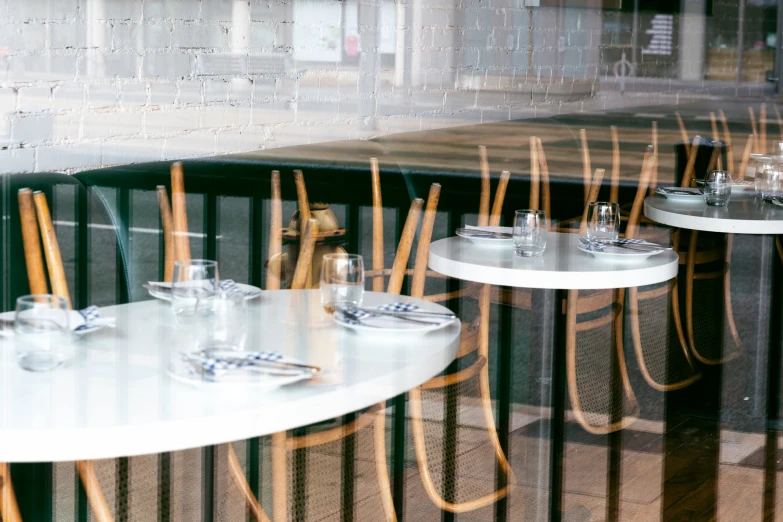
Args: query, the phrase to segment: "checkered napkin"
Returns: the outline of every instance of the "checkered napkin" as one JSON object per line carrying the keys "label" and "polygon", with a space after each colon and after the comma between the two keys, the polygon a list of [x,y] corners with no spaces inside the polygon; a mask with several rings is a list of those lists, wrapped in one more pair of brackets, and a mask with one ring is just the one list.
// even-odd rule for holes
{"label": "checkered napkin", "polygon": [[[410,329],[420,329],[428,326],[420,322],[412,321],[388,315],[376,314],[360,310],[350,309],[336,311],[335,315],[338,321],[348,325],[365,326],[373,328],[401,330]],[[380,311],[401,312],[412,312],[420,309],[420,307],[414,304],[398,302],[381,305],[376,308]],[[445,324],[451,320],[436,318],[428,318],[417,316],[415,321],[425,321],[433,325]]]}
{"label": "checkered napkin", "polygon": [[623,248],[617,245],[629,244],[630,245],[635,244],[653,247],[657,247],[660,246],[654,243],[650,243],[642,239],[619,239],[612,242],[616,244],[607,243],[606,241],[598,241],[590,239],[585,236],[579,236],[580,243],[583,248],[591,252],[618,254],[639,254],[639,252]]}
{"label": "checkered napkin", "polygon": [[76,335],[82,335],[106,327],[115,327],[115,318],[102,318],[98,307],[94,305],[71,313],[70,321],[72,330]]}
{"label": "checkered napkin", "polygon": [[258,352],[228,352],[227,354],[207,355],[196,353],[181,353],[171,363],[171,371],[179,376],[198,381],[239,383],[243,382],[256,383],[281,379],[295,379],[313,374],[304,369],[277,367],[258,364],[260,362],[288,362],[299,363],[300,361],[287,358],[278,352],[266,351]]}
{"label": "checkered napkin", "polygon": [[244,289],[241,287],[234,281],[230,279],[221,280],[219,285],[221,290],[229,297],[240,297],[238,296],[248,297],[256,294],[259,292],[255,289]]}

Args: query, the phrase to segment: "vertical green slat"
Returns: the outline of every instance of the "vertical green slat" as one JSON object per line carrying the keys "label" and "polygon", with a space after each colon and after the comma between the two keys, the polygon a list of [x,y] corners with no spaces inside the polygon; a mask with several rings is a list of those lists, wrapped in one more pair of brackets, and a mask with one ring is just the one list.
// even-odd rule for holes
{"label": "vertical green slat", "polygon": [[[500,319],[499,323],[500,343],[498,358],[498,385],[497,394],[498,422],[497,428],[500,445],[504,455],[508,456],[510,424],[511,390],[511,370],[513,362],[513,308],[509,305],[500,305]],[[506,495],[495,504],[495,521],[503,522],[507,519],[508,499]],[[506,486],[508,478],[498,462],[496,469],[496,484],[497,490]]]}
{"label": "vertical green slat", "polygon": [[[212,522],[214,519],[215,485],[214,481],[215,465],[215,447],[211,446],[202,449],[203,476],[202,485],[202,522]],[[204,228],[206,233],[205,256],[206,259],[217,260],[217,232],[218,228],[217,203],[217,197],[214,193],[205,195]]]}
{"label": "vertical green slat", "polygon": [[[442,450],[443,466],[443,497],[446,501],[452,502],[456,501],[457,449],[458,403],[459,397],[454,386],[450,386],[445,389],[444,400],[444,408],[445,414],[442,429],[442,434],[444,442]],[[453,292],[459,289],[459,281],[450,277],[447,281],[447,292]],[[453,522],[455,518],[454,512],[443,510],[441,514],[441,522]],[[447,305],[453,311],[458,314],[459,299],[451,299]],[[447,217],[447,230],[454,230],[453,222],[455,216],[450,212]],[[444,373],[452,373],[459,370],[459,365],[455,360]],[[463,218],[461,213],[456,218],[457,223],[461,223]],[[453,444],[446,443],[452,439]]]}
{"label": "vertical green slat", "polygon": [[89,208],[89,199],[90,189],[85,186],[79,186],[77,190],[78,191],[77,210],[77,233],[76,237],[77,247],[77,305],[79,309],[84,308],[90,305],[89,284],[89,221],[90,217]]}
{"label": "vertical green slat", "polygon": [[211,446],[202,448],[202,516],[201,518],[202,522],[214,522],[214,477],[215,469],[214,462],[215,446]]}
{"label": "vertical green slat", "polygon": [[205,259],[218,260],[218,247],[217,242],[218,220],[217,197],[215,194],[208,194],[206,197],[206,206],[204,214],[206,222],[205,225],[206,238]]}
{"label": "vertical green slat", "polygon": [[171,453],[163,453],[158,456],[158,522],[169,522],[171,516],[170,495],[170,478]]}
{"label": "vertical green slat", "polygon": [[[341,505],[341,520],[345,522],[353,522],[354,518],[354,501],[355,493],[354,470],[354,464],[356,445],[356,438],[353,434],[345,436],[342,440],[342,454]],[[343,423],[347,425],[356,419],[356,414],[354,413],[344,416]]]}
{"label": "vertical green slat", "polygon": [[[247,444],[247,476],[249,485],[252,492],[256,499],[260,500],[260,476],[261,472],[260,465],[260,437],[248,439]],[[249,508],[248,509],[247,517],[249,522],[253,522],[254,518]]]}
{"label": "vertical green slat", "polygon": [[[392,450],[392,487],[393,503],[398,522],[404,522],[405,490],[405,471],[406,421],[406,394],[401,394],[393,399],[392,422],[392,437],[393,441]],[[395,214],[395,238],[401,238],[404,220],[403,216],[407,216],[407,209],[397,207]]]}
{"label": "vertical green slat", "polygon": [[249,239],[250,243],[249,253],[250,257],[250,271],[249,278],[250,284],[258,287],[262,287],[264,262],[263,243],[264,231],[268,229],[268,224],[264,222],[263,199],[259,197],[252,197],[250,203],[250,214],[251,218],[250,223]]}
{"label": "vertical green slat", "polygon": [[[307,508],[306,502],[307,488],[306,477],[307,479],[307,448],[294,450],[293,454],[294,476],[294,488],[292,501],[293,505],[293,520],[296,522],[303,522],[306,520]],[[307,428],[300,428],[294,432],[298,436],[305,436],[307,432]]]}
{"label": "vertical green slat", "polygon": [[11,464],[11,475],[22,518],[26,522],[53,522],[53,500],[54,496],[53,479],[53,465],[49,463],[30,463],[26,464]]}
{"label": "vertical green slat", "polygon": [[126,457],[121,457],[116,460],[115,468],[117,477],[116,481],[115,502],[115,520],[118,522],[129,522],[128,514],[129,508],[129,493],[129,459]]}

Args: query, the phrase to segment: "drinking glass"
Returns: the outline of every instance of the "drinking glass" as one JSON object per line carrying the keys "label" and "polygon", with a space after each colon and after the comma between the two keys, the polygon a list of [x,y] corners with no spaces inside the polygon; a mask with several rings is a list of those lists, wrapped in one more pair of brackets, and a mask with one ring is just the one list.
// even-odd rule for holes
{"label": "drinking glass", "polygon": [[705,179],[705,186],[703,191],[706,204],[712,206],[727,206],[731,195],[731,187],[732,181],[730,172],[722,170],[712,170],[707,172]]}
{"label": "drinking glass", "polygon": [[215,302],[219,292],[219,283],[217,261],[196,259],[188,261],[175,261],[172,289],[172,307],[177,322],[182,325],[191,325],[198,326],[211,319],[215,312]]}
{"label": "drinking glass", "polygon": [[777,167],[773,165],[762,172],[761,193],[762,198],[766,201],[770,201],[775,198],[783,197],[783,172]]}
{"label": "drinking glass", "polygon": [[213,315],[203,321],[202,327],[196,329],[196,348],[200,351],[239,351],[244,350],[246,342],[248,326],[248,313],[247,304],[243,295],[231,295],[224,292],[220,292],[212,302]]}
{"label": "drinking glass", "polygon": [[47,371],[55,369],[73,356],[69,318],[69,307],[67,299],[60,296],[44,294],[22,296],[17,299],[14,325],[17,362],[23,369],[31,371]]}
{"label": "drinking glass", "polygon": [[756,162],[754,173],[754,188],[757,195],[761,196],[764,188],[765,180],[765,174],[768,169],[774,169],[774,159],[769,156],[759,155],[754,158]]}
{"label": "drinking glass", "polygon": [[614,241],[619,238],[621,220],[619,204],[611,202],[591,202],[588,207],[587,222],[587,238],[593,240],[599,240]]}
{"label": "drinking glass", "polygon": [[515,216],[512,233],[512,237],[515,247],[515,252],[517,256],[526,257],[541,256],[546,248],[547,217],[545,211],[526,209],[515,211]]}
{"label": "drinking glass", "polygon": [[322,260],[320,285],[321,303],[327,313],[333,313],[336,307],[355,308],[362,304],[364,289],[364,274],[363,259],[361,255],[353,254],[334,253],[324,255]]}

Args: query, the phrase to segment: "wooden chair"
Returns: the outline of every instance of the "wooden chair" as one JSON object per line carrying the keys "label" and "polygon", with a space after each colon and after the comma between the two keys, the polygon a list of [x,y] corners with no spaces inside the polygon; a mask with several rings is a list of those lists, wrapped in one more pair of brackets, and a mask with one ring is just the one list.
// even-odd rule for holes
{"label": "wooden chair", "polygon": [[[190,259],[190,248],[187,232],[187,219],[183,171],[181,163],[174,163],[171,168],[172,206],[169,206],[167,192],[164,186],[157,186],[157,192],[164,238],[164,271],[167,282],[172,280],[174,260]],[[272,435],[272,463],[276,479],[274,495],[275,520],[285,520],[284,516],[287,511],[286,485],[277,482],[277,476],[281,473],[286,474],[285,450],[292,445],[285,433]],[[229,474],[255,519],[259,522],[269,522],[269,518],[253,493],[232,444],[228,442],[227,447]],[[318,228],[317,222],[313,219],[308,219],[304,224],[302,245],[293,278],[292,289],[304,289],[310,269]],[[270,259],[282,251],[282,207],[280,173],[273,170],[271,184],[271,220],[269,250]],[[280,264],[270,266],[267,273],[266,288],[270,290],[279,290],[281,281]],[[321,433],[322,439],[328,435]]]}
{"label": "wooden chair", "polygon": [[[387,520],[396,520],[393,505],[386,461],[385,402],[373,406],[348,423],[302,435],[277,434],[272,436],[271,453],[273,480],[273,505],[274,521],[279,522],[288,520],[288,452],[296,450],[302,450],[334,442],[356,433],[372,424],[377,478]],[[405,272],[424,203],[420,198],[412,202],[396,254],[387,292],[397,294],[401,292]],[[292,289],[304,289],[311,266],[317,230],[317,221],[309,219],[292,282]],[[252,493],[234,451],[230,446],[229,457],[229,467],[232,477],[257,520],[265,522],[269,519]],[[272,193],[272,230],[269,251],[270,258],[282,250],[282,206],[280,198],[279,173],[273,172]],[[440,189],[440,185],[432,185],[427,205],[428,213],[434,221],[434,214]],[[280,289],[280,275],[268,271],[267,289]],[[298,195],[301,201],[304,190],[303,178],[297,176]],[[373,162],[373,180],[377,179],[377,162]],[[381,209],[379,200],[373,209]],[[417,268],[421,270],[427,266],[418,264]],[[373,279],[373,288],[377,289],[376,279]],[[380,229],[373,227],[382,234],[382,221]],[[420,257],[425,263],[427,255]],[[372,273],[368,270],[367,277],[372,277]]]}
{"label": "wooden chair", "polygon": [[[741,355],[741,340],[734,320],[730,285],[731,265],[730,261],[733,241],[733,235],[727,234],[724,241],[718,240],[714,234],[702,234],[698,231],[678,231],[673,232],[673,240],[678,249],[680,264],[685,266],[685,330],[692,355],[703,364],[714,365],[724,363]],[[696,136],[692,143],[681,186],[685,187],[690,186],[693,177],[695,161],[700,137]],[[724,314],[734,343],[735,349],[726,353],[723,347],[723,330],[715,328],[715,316]],[[756,140],[753,134],[748,139],[740,164],[740,170],[745,171],[752,144]],[[699,295],[698,301],[694,301],[694,294]],[[724,305],[721,312],[719,306],[722,301]],[[682,249],[683,243],[687,244],[687,249]]]}
{"label": "wooden chair", "polygon": [[[22,235],[30,290],[32,294],[48,294],[51,284],[51,293],[65,298],[70,305],[70,297],[59,247],[46,197],[42,192],[33,192],[29,189],[21,189],[18,194],[19,208],[22,226]],[[75,465],[96,519],[100,522],[113,522],[111,511],[102,490],[92,461],[77,461]],[[7,484],[9,499],[1,499],[3,522],[9,522],[21,519],[10,485],[10,479]],[[44,255],[48,272],[48,284],[44,270]],[[4,489],[5,480],[0,483],[0,488]],[[3,477],[3,469],[0,469],[0,481]],[[43,255],[40,247],[43,243]],[[5,464],[5,475],[8,470]]]}
{"label": "wooden chair", "polygon": [[[666,283],[642,290],[636,287],[628,288],[628,298],[630,330],[635,353],[643,378],[653,388],[660,391],[670,391],[684,388],[700,378],[700,374],[694,367],[682,327],[680,314],[677,277]],[[646,185],[650,177],[650,162],[656,162],[654,154],[646,158],[633,207],[625,233],[625,238],[635,238],[641,235],[639,226]],[[674,248],[676,249],[679,234],[675,233]]]}
{"label": "wooden chair", "polygon": [[[628,377],[624,354],[622,328],[623,294],[618,290],[578,291],[569,289],[564,307],[566,318],[566,374],[572,410],[577,421],[586,431],[595,434],[606,434],[623,428],[635,421],[638,416],[639,408]],[[603,175],[603,169],[596,169],[585,206],[579,232],[586,233],[588,204],[597,199]],[[615,393],[618,380],[621,385],[622,394]]]}

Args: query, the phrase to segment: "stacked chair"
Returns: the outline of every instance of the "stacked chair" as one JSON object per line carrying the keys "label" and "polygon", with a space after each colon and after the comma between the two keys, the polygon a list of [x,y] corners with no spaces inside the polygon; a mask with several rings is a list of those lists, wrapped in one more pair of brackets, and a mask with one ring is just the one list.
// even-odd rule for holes
{"label": "stacked chair", "polygon": [[[30,290],[31,294],[49,294],[51,285],[51,293],[63,297],[70,303],[71,301],[59,246],[46,197],[43,192],[34,192],[29,189],[21,189],[18,194],[25,259]],[[113,518],[99,481],[92,461],[77,461],[75,465],[95,517],[100,522],[112,522]],[[7,464],[1,464],[0,469],[0,513],[4,522],[13,522],[22,521],[14,496]],[[44,266],[44,256],[46,260],[46,270]],[[46,274],[48,268],[48,284]]]}

